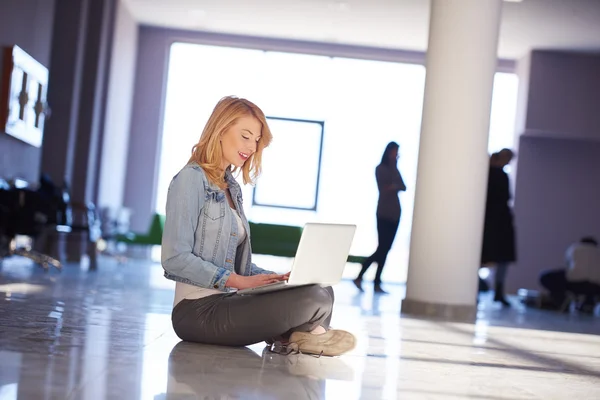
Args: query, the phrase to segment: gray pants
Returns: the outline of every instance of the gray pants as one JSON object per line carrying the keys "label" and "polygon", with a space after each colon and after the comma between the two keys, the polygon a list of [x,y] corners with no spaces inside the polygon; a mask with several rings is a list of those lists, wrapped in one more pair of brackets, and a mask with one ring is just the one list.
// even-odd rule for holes
{"label": "gray pants", "polygon": [[236,346],[245,346],[274,338],[288,335],[295,331],[309,332],[320,325],[327,329],[331,320],[334,297],[332,287],[321,288],[318,284],[296,288],[249,296],[241,296],[229,293],[213,295],[195,300],[183,300],[174,307],[172,314],[172,322],[175,333],[181,340],[209,344]]}

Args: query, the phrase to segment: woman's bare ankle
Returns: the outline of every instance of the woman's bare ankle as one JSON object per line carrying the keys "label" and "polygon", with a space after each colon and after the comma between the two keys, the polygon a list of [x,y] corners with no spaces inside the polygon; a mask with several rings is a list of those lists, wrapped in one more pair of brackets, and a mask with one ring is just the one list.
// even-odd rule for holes
{"label": "woman's bare ankle", "polygon": [[317,335],[326,333],[326,329],[324,327],[320,326],[318,326],[309,333]]}

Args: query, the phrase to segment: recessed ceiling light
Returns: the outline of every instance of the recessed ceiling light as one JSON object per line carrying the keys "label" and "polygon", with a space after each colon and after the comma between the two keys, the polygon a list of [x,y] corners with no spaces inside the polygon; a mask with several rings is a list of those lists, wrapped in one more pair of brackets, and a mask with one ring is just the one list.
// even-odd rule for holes
{"label": "recessed ceiling light", "polygon": [[329,4],[329,8],[332,9],[340,10],[344,10],[344,11],[349,9],[349,5],[348,2],[344,1],[334,1]]}
{"label": "recessed ceiling light", "polygon": [[206,11],[201,9],[194,9],[189,12],[190,16],[194,18],[202,18],[206,16]]}

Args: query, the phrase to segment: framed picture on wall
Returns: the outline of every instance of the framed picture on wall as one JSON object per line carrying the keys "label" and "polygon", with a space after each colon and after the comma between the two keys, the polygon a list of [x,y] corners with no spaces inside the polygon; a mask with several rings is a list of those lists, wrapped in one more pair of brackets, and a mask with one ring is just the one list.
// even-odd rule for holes
{"label": "framed picture on wall", "polygon": [[19,47],[15,45],[4,49],[4,60],[2,68],[2,77],[0,97],[0,130],[35,147],[40,147],[42,143],[45,120],[49,111],[46,100],[48,83],[48,69],[41,64]]}
{"label": "framed picture on wall", "polygon": [[252,201],[253,206],[263,206],[316,211],[317,209],[324,130],[324,122],[298,119],[275,117],[266,117],[273,136],[273,141],[263,153],[262,162],[262,173],[254,189]]}

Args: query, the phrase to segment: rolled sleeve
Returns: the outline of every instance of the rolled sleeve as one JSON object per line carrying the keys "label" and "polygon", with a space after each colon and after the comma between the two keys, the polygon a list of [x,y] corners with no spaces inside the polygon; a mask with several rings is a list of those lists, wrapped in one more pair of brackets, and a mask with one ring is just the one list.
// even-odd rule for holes
{"label": "rolled sleeve", "polygon": [[222,291],[226,291],[227,289],[225,285],[230,276],[232,272],[223,268],[220,268],[220,269],[216,271],[215,275],[211,283],[212,288],[214,289],[218,289]]}

